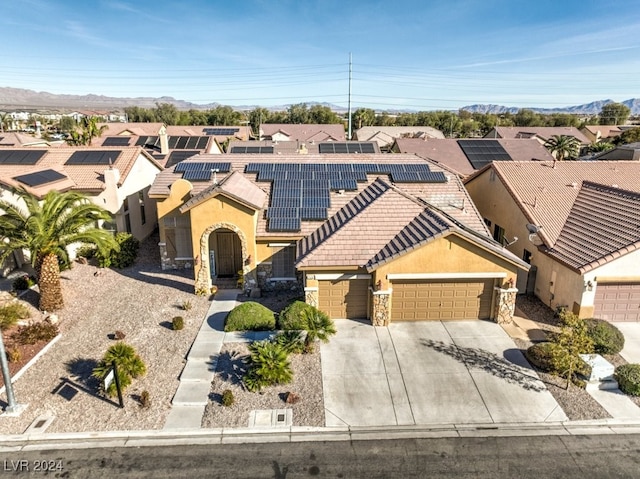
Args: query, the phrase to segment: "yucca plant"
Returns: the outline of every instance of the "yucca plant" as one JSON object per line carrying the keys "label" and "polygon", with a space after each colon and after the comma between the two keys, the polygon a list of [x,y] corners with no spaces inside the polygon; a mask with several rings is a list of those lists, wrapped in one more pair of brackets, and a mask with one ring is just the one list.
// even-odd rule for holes
{"label": "yucca plant", "polygon": [[[107,349],[103,358],[93,370],[92,376],[102,381],[111,370],[113,362],[115,361],[117,368],[120,385],[123,390],[131,384],[132,379],[146,374],[146,366],[133,347],[123,342],[119,342]],[[112,382],[106,392],[109,396],[115,396],[117,392],[115,382]]]}

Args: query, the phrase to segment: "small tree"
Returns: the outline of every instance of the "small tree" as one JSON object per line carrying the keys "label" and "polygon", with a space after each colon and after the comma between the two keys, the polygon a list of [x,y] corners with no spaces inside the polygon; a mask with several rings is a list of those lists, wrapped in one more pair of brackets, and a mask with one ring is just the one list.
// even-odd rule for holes
{"label": "small tree", "polygon": [[310,346],[315,340],[320,340],[326,343],[329,341],[329,337],[337,333],[334,323],[327,314],[312,306],[308,305],[301,313],[306,327],[305,328],[307,333],[305,341],[306,346]]}
{"label": "small tree", "polygon": [[574,314],[569,312],[562,312],[560,318],[563,325],[560,331],[554,335],[553,342],[557,346],[551,350],[551,359],[555,370],[567,379],[566,388],[567,390],[571,380],[582,364],[582,360],[579,355],[582,354],[589,354],[593,352],[594,345],[588,331],[588,327],[585,321]]}

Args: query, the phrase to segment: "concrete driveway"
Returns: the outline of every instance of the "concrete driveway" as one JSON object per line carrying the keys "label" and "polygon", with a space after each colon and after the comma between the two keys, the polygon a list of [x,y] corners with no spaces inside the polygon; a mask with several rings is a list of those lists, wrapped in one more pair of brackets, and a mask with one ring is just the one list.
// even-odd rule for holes
{"label": "concrete driveway", "polygon": [[340,320],[335,322],[339,333],[321,347],[322,370],[326,420],[326,426],[372,426],[566,421],[567,417],[503,329],[497,324],[483,321],[425,322],[395,323],[386,328],[349,320]]}
{"label": "concrete driveway", "polygon": [[636,322],[615,322],[614,324],[623,334],[625,338],[625,342],[624,347],[620,354],[629,363],[640,364],[640,323]]}

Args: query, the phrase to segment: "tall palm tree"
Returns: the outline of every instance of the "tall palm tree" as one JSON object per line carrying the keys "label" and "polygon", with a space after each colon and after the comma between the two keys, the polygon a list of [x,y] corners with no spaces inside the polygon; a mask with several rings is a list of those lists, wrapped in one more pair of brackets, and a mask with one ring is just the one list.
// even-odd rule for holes
{"label": "tall palm tree", "polygon": [[[546,141],[544,145],[554,156],[555,160],[560,161],[562,161],[568,158],[576,158],[579,152],[580,143],[578,139],[572,136],[566,135],[554,135]],[[555,161],[554,162],[554,168],[555,166]]]}
{"label": "tall palm tree", "polygon": [[74,243],[84,243],[95,244],[100,251],[105,253],[118,247],[112,234],[97,227],[98,220],[110,220],[110,215],[107,211],[92,203],[80,193],[51,191],[41,200],[23,189],[18,189],[14,191],[16,201],[0,200],[0,262],[4,261],[13,251],[28,251],[32,265],[37,273],[40,296],[40,309],[44,311],[56,311],[64,305],[61,287],[59,260],[68,261],[67,247]]}
{"label": "tall palm tree", "polygon": [[94,138],[101,136],[102,134],[108,127],[105,125],[98,127],[98,121],[96,117],[83,117],[80,125],[80,129],[71,131],[67,143],[72,146],[89,146]]}

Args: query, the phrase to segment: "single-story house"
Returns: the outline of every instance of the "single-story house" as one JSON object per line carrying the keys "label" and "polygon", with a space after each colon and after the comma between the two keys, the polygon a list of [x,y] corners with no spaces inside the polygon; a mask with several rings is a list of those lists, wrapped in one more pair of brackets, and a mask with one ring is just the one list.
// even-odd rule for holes
{"label": "single-story house", "polygon": [[583,157],[582,159],[588,160],[607,161],[618,161],[622,160],[633,161],[640,161],[640,142],[636,142],[634,143],[630,143],[618,146],[612,149]]}
{"label": "single-story house", "polygon": [[532,266],[528,274],[522,273],[517,280],[518,291],[534,294],[552,308],[565,307],[582,317],[596,317],[612,321],[640,321],[640,181],[640,163],[636,161],[565,161],[556,163],[550,162],[494,162],[466,179],[465,185],[485,222],[493,231],[494,238]]}
{"label": "single-story house", "polygon": [[554,156],[538,141],[534,139],[506,139],[502,138],[494,139],[487,138],[459,139],[437,139],[397,138],[390,149],[394,153],[412,153],[423,158],[431,160],[448,169],[463,178],[482,168],[492,161],[552,161]]}
{"label": "single-story house", "polygon": [[496,126],[483,137],[486,138],[525,139],[534,138],[543,144],[549,139],[555,136],[574,136],[580,143],[581,147],[586,147],[592,143],[590,139],[581,131],[575,127],[514,127]]}
{"label": "single-story house", "polygon": [[390,155],[380,154],[286,155],[233,154],[223,156],[197,155],[159,173],[149,193],[157,201],[161,260],[164,268],[194,268],[195,290],[205,294],[216,281],[242,274],[247,289],[304,288],[306,301],[327,312],[333,318],[367,318],[379,326],[394,321],[499,318],[509,318],[515,299],[515,282],[518,271],[529,266],[494,240],[457,176],[426,160],[407,154]]}
{"label": "single-story house", "polygon": [[611,142],[620,135],[624,131],[617,125],[586,125],[579,130],[593,143],[596,143],[601,141],[606,142]]}
{"label": "single-story house", "polygon": [[432,127],[424,126],[365,126],[354,131],[354,139],[361,141],[369,141],[376,142],[381,150],[388,150],[396,139],[401,138],[411,138],[428,140],[429,139],[444,139],[445,137],[441,131]]}
{"label": "single-story house", "polygon": [[313,142],[307,143],[298,141],[287,141],[281,142],[269,140],[255,141],[234,141],[229,144],[227,153],[232,154],[274,154],[278,155],[299,154],[344,154],[380,153],[377,143],[373,142],[339,141],[320,142],[320,143]]}
{"label": "single-story house", "polygon": [[260,124],[260,130],[259,140],[271,140],[274,142],[280,142],[291,141],[309,144],[313,143],[335,141],[346,141],[345,129],[343,124]]}

